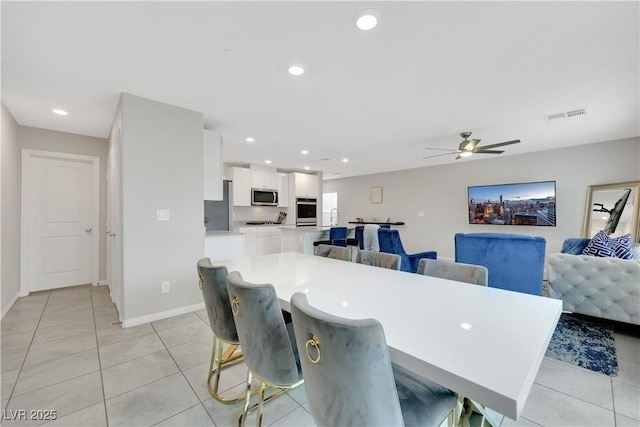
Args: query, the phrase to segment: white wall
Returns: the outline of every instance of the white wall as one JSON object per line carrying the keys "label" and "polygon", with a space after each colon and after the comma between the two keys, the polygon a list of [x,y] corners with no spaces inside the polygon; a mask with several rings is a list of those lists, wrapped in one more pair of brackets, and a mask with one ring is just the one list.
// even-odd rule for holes
{"label": "white wall", "polygon": [[19,294],[20,270],[20,151],[18,133],[18,124],[3,103],[1,109],[0,169],[0,234],[1,238],[0,257],[0,285],[1,317],[5,315]]}
{"label": "white wall", "polygon": [[[458,232],[495,232],[524,234],[542,236],[547,240],[547,253],[558,252],[565,238],[582,236],[587,189],[591,185],[640,180],[640,138],[627,139],[519,155],[488,157],[481,160],[468,161],[460,160],[451,164],[380,174],[325,181],[323,192],[337,191],[341,226],[358,217],[369,219],[376,217],[380,220],[404,221],[406,225],[399,227],[404,247],[409,253],[436,249],[440,258],[454,259],[454,234]],[[557,227],[468,225],[467,204],[467,186],[482,185],[555,180],[557,192]],[[371,204],[369,198],[370,186],[383,186],[383,204]],[[419,217],[418,212],[424,212],[424,217]]]}
{"label": "white wall", "polygon": [[[203,256],[204,239],[202,223],[203,213],[203,117],[200,113],[130,95],[124,93],[121,98],[122,138],[122,227],[124,311],[121,315],[125,326],[129,326],[169,315],[177,314],[176,310],[203,303],[196,272],[196,261]],[[156,220],[156,209],[169,209],[170,220],[162,223]],[[161,293],[162,281],[170,281],[170,293]]]}
{"label": "white wall", "polygon": [[99,203],[99,280],[104,280],[106,276],[106,198],[106,164],[108,149],[108,143],[107,139],[62,132],[31,127],[19,126],[19,133],[20,148],[75,154],[94,156],[100,158],[100,169],[99,173],[100,185],[99,190],[100,194]]}

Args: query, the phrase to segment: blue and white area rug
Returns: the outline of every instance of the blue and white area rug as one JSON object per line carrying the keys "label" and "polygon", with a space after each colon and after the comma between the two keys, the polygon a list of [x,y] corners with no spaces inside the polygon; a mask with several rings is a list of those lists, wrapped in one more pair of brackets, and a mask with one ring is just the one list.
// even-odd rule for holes
{"label": "blue and white area rug", "polygon": [[597,323],[581,317],[563,313],[558,323],[546,352],[546,356],[597,372],[616,377],[618,370],[618,366],[612,328],[603,324]]}

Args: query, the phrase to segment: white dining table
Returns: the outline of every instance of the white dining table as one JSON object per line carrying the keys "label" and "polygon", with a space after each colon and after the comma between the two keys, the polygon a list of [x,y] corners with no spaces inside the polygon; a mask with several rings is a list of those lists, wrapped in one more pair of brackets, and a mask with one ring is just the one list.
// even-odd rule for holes
{"label": "white dining table", "polygon": [[288,310],[291,296],[297,292],[305,293],[311,305],[330,314],[353,319],[376,318],[383,326],[392,361],[510,418],[517,420],[521,413],[562,310],[561,301],[537,296],[376,267],[294,252],[286,252],[255,257],[216,261],[214,265],[225,265],[229,271],[239,271],[244,280],[253,283],[269,283],[274,285],[283,309]]}

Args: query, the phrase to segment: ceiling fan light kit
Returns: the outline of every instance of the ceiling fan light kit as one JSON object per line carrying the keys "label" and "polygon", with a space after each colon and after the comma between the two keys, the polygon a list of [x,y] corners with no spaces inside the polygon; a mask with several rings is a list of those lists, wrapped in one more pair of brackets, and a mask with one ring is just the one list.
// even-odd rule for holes
{"label": "ceiling fan light kit", "polygon": [[468,157],[475,153],[480,154],[500,154],[505,151],[499,150],[491,150],[494,148],[513,144],[520,143],[520,140],[515,140],[482,146],[478,146],[481,140],[477,139],[468,140],[472,133],[467,131],[465,132],[461,132],[460,135],[463,139],[457,150],[452,150],[437,148],[424,148],[430,150],[449,151],[446,153],[423,157],[425,159],[453,154],[457,154],[456,160],[461,158]]}

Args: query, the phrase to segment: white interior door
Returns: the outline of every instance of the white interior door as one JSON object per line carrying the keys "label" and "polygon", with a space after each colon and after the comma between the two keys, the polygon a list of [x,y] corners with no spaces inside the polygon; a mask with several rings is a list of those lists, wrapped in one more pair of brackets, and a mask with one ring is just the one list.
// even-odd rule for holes
{"label": "white interior door", "polygon": [[97,282],[98,260],[98,237],[99,157],[70,155],[32,150],[23,150],[22,225],[23,246],[21,260],[23,275],[22,294],[40,290]]}
{"label": "white interior door", "polygon": [[107,198],[107,260],[106,264],[107,274],[107,282],[109,286],[112,301],[115,303],[119,313],[122,313],[122,274],[121,221],[121,186],[120,173],[121,129],[116,129],[115,138],[110,142],[109,153],[107,163],[107,187],[108,191]]}

